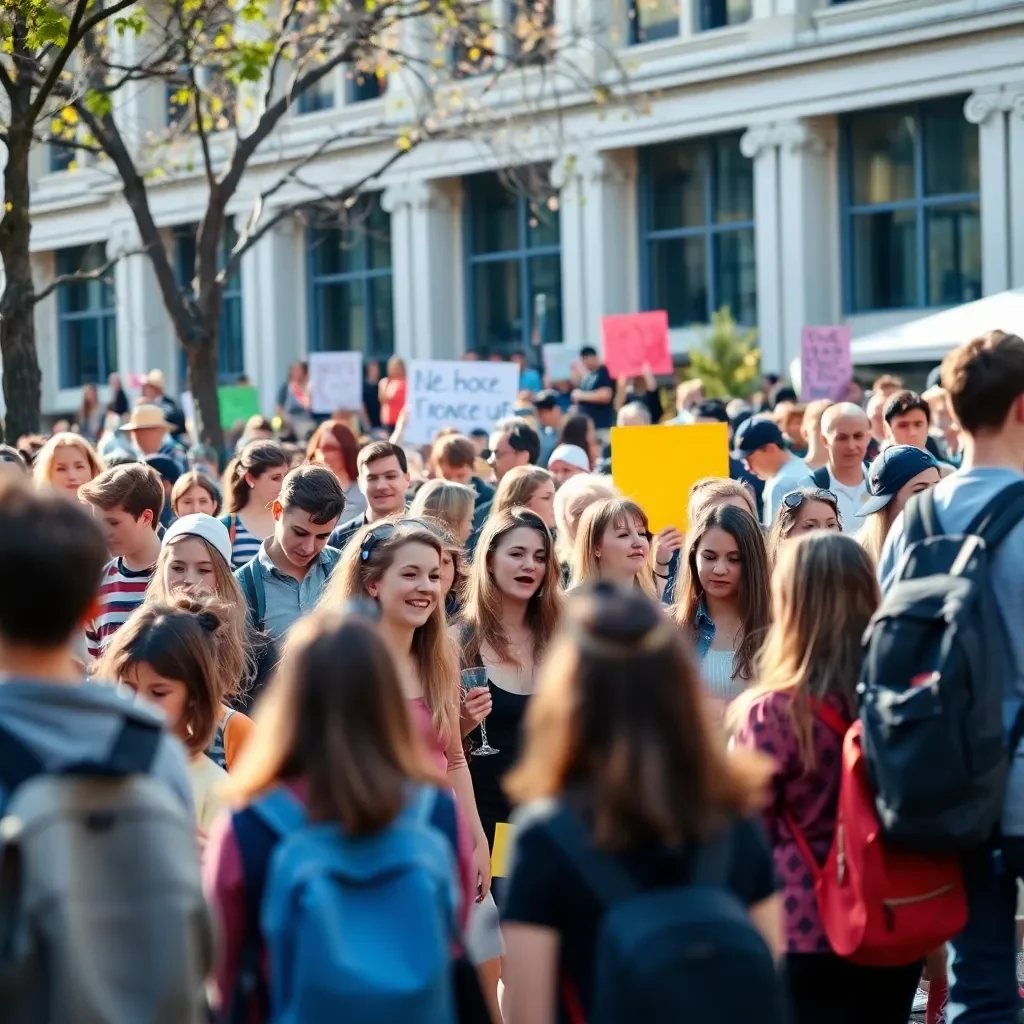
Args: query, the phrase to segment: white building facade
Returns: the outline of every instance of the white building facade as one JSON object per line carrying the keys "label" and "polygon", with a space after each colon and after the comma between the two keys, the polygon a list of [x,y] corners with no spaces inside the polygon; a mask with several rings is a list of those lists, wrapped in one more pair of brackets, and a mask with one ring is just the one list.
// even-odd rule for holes
{"label": "white building facade", "polygon": [[[713,310],[727,304],[740,322],[758,328],[765,369],[786,372],[806,324],[851,324],[855,336],[1010,287],[1024,286],[1024,4],[1005,0],[691,0],[558,0],[557,21],[604,26],[592,51],[593,74],[609,74],[614,52],[638,101],[627,109],[586,99],[559,110],[557,136],[542,123],[523,123],[515,157],[539,168],[553,190],[546,204],[507,188],[500,169],[502,147],[470,140],[429,143],[397,162],[366,197],[358,235],[286,218],[245,256],[225,298],[220,366],[225,382],[243,374],[258,387],[268,413],[290,362],[320,349],[361,349],[367,357],[456,357],[467,349],[507,352],[537,341],[600,345],[600,316],[643,309],[668,309],[674,349],[687,349]],[[184,389],[183,367],[150,265],[141,255],[117,263],[113,283],[64,286],[36,308],[46,413],[73,411],[84,383],[161,367],[171,388]],[[44,148],[36,156],[32,241],[38,281],[135,245],[135,224],[111,175],[100,165],[67,171]],[[304,102],[251,168],[231,212],[245,218],[255,195],[300,155],[340,128],[392,123],[401,80],[384,88],[340,76]],[[151,208],[187,281],[194,226],[202,214],[206,189],[198,171],[151,185]],[[393,144],[352,136],[309,166],[307,176],[333,189],[363,176]],[[164,112],[144,93],[126,97],[119,113],[143,125]]]}

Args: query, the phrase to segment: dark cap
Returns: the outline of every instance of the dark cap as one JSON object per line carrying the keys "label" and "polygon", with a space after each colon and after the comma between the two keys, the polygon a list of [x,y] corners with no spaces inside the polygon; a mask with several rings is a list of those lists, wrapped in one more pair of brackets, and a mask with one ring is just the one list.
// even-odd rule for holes
{"label": "dark cap", "polygon": [[583,346],[580,350],[579,354],[581,358],[584,357],[596,356],[598,354],[596,349],[591,346]]}
{"label": "dark cap", "polygon": [[533,401],[534,408],[538,410],[550,410],[559,407],[559,396],[557,392],[551,389],[546,389],[537,393]]}
{"label": "dark cap", "polygon": [[870,496],[858,513],[858,517],[866,517],[887,506],[900,489],[920,473],[930,468],[939,469],[939,464],[929,452],[914,446],[894,445],[885,449],[875,458],[868,470],[867,481]]}
{"label": "dark cap", "polygon": [[700,404],[693,414],[695,419],[702,420],[714,420],[718,422],[729,423],[729,417],[725,405],[721,401],[715,400],[706,400]]}
{"label": "dark cap", "polygon": [[771,419],[763,417],[753,417],[740,425],[736,432],[734,440],[734,447],[739,457],[748,455],[770,444],[775,444],[781,448],[785,446],[785,439],[780,429]]}
{"label": "dark cap", "polygon": [[144,456],[143,462],[158,473],[163,480],[172,486],[176,483],[181,473],[175,461],[167,455],[157,453]]}

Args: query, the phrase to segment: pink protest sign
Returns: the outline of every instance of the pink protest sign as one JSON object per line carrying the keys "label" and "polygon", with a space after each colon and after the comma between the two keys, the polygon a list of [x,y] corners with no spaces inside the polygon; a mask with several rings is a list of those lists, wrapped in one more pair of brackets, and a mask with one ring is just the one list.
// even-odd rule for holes
{"label": "pink protest sign", "polygon": [[673,367],[668,335],[668,316],[665,310],[618,315],[606,316],[601,319],[604,362],[611,376],[616,379],[642,375],[646,366],[655,374],[671,374]]}
{"label": "pink protest sign", "polygon": [[844,400],[853,375],[851,348],[851,329],[847,326],[805,326],[802,331],[801,344],[801,400],[806,401],[819,399]]}

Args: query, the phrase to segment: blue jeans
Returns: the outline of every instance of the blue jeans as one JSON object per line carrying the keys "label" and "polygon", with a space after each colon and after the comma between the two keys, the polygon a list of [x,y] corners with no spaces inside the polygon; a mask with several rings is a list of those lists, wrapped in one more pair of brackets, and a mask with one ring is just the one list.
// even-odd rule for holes
{"label": "blue jeans", "polygon": [[1015,919],[1018,877],[1024,878],[1024,837],[1002,837],[993,844],[970,852],[962,860],[969,915],[968,922],[962,933],[949,943],[949,997],[947,1016],[948,1024],[1013,1024],[1020,1006],[1016,970],[1016,936]]}

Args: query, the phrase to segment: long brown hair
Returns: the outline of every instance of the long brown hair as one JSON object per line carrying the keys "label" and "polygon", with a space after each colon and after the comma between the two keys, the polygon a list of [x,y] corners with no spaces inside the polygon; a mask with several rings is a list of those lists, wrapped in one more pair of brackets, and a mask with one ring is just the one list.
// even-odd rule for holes
{"label": "long brown hair", "polygon": [[773,576],[772,589],[774,619],[759,659],[759,682],[742,697],[729,719],[739,721],[749,701],[764,693],[789,692],[793,697],[790,707],[804,765],[809,768],[814,766],[812,698],[839,697],[851,717],[857,709],[856,689],[861,661],[861,639],[881,599],[873,565],[867,553],[852,537],[821,531],[798,538],[783,547]]}
{"label": "long brown hair", "polygon": [[510,508],[526,506],[543,483],[554,482],[553,477],[548,470],[537,466],[528,465],[515,467],[507,472],[499,483],[492,502],[491,515]]}
{"label": "long brown hair", "polygon": [[760,526],[748,511],[729,505],[719,505],[710,509],[698,523],[688,538],[678,596],[671,613],[676,622],[689,633],[693,643],[697,643],[697,613],[705,594],[699,578],[697,556],[700,543],[711,529],[718,528],[730,534],[736,542],[740,557],[741,571],[738,606],[743,635],[735,654],[736,675],[747,682],[753,678],[757,655],[770,622],[770,573],[764,536]]}
{"label": "long brown hair", "polygon": [[350,483],[356,481],[358,476],[357,459],[359,448],[358,442],[355,435],[349,427],[342,423],[334,421],[326,421],[319,426],[310,439],[307,446],[306,457],[306,462],[318,462],[317,453],[326,435],[330,434],[337,443],[340,449],[345,471],[349,478]]}
{"label": "long brown hair", "polygon": [[222,476],[222,488],[225,512],[236,513],[241,511],[246,507],[250,497],[251,490],[246,478],[250,472],[256,479],[272,468],[289,469],[291,461],[288,452],[279,442],[271,440],[257,440],[245,445],[235,459],[230,462]]}
{"label": "long brown hair", "polygon": [[502,662],[516,663],[501,617],[502,597],[494,578],[492,568],[495,551],[503,539],[514,530],[524,528],[532,530],[543,539],[545,555],[545,570],[540,586],[528,603],[525,620],[533,638],[534,658],[545,650],[557,627],[562,608],[561,575],[551,536],[542,519],[534,512],[525,508],[511,508],[490,515],[482,531],[470,572],[466,600],[457,624],[466,634],[461,646],[463,664],[472,665],[479,654],[481,643],[487,643]]}
{"label": "long brown hair", "polygon": [[[640,531],[650,537],[648,518],[640,505],[630,499],[616,498],[595,502],[586,508],[579,521],[570,562],[571,572],[569,587],[576,587],[588,581],[593,582],[600,578],[600,564],[598,552],[608,529],[621,529],[628,519],[633,519]],[[657,599],[650,553],[648,559],[636,577],[638,588],[649,597]]]}
{"label": "long brown hair", "polygon": [[[323,608],[339,608],[347,601],[360,598],[372,601],[367,585],[381,578],[392,564],[399,549],[408,544],[417,543],[432,548],[441,559],[443,546],[440,536],[424,523],[397,518],[367,524],[349,541],[320,598],[319,606]],[[415,630],[410,655],[422,687],[423,695],[439,737],[446,740],[450,737],[458,707],[459,662],[454,643],[447,634],[443,600],[440,600],[426,623]],[[374,543],[366,544],[370,535],[391,526],[391,533]]]}
{"label": "long brown hair", "polygon": [[402,809],[408,782],[439,783],[405,706],[396,665],[380,635],[368,621],[339,609],[322,609],[296,623],[277,673],[257,709],[253,737],[244,750],[229,782],[229,793],[238,803],[246,803],[281,781],[300,778],[307,782],[309,816],[316,821],[339,821],[349,835],[373,834],[388,825]]}
{"label": "long brown hair", "polygon": [[539,689],[527,707],[525,747],[519,762],[505,780],[505,789],[514,802],[564,795],[590,812],[595,844],[609,850],[645,844],[675,845],[708,838],[738,814],[750,813],[758,807],[769,770],[764,760],[741,751],[729,756],[709,719],[697,669],[682,637],[656,604],[638,592],[602,585],[569,602],[560,630],[544,662]]}

